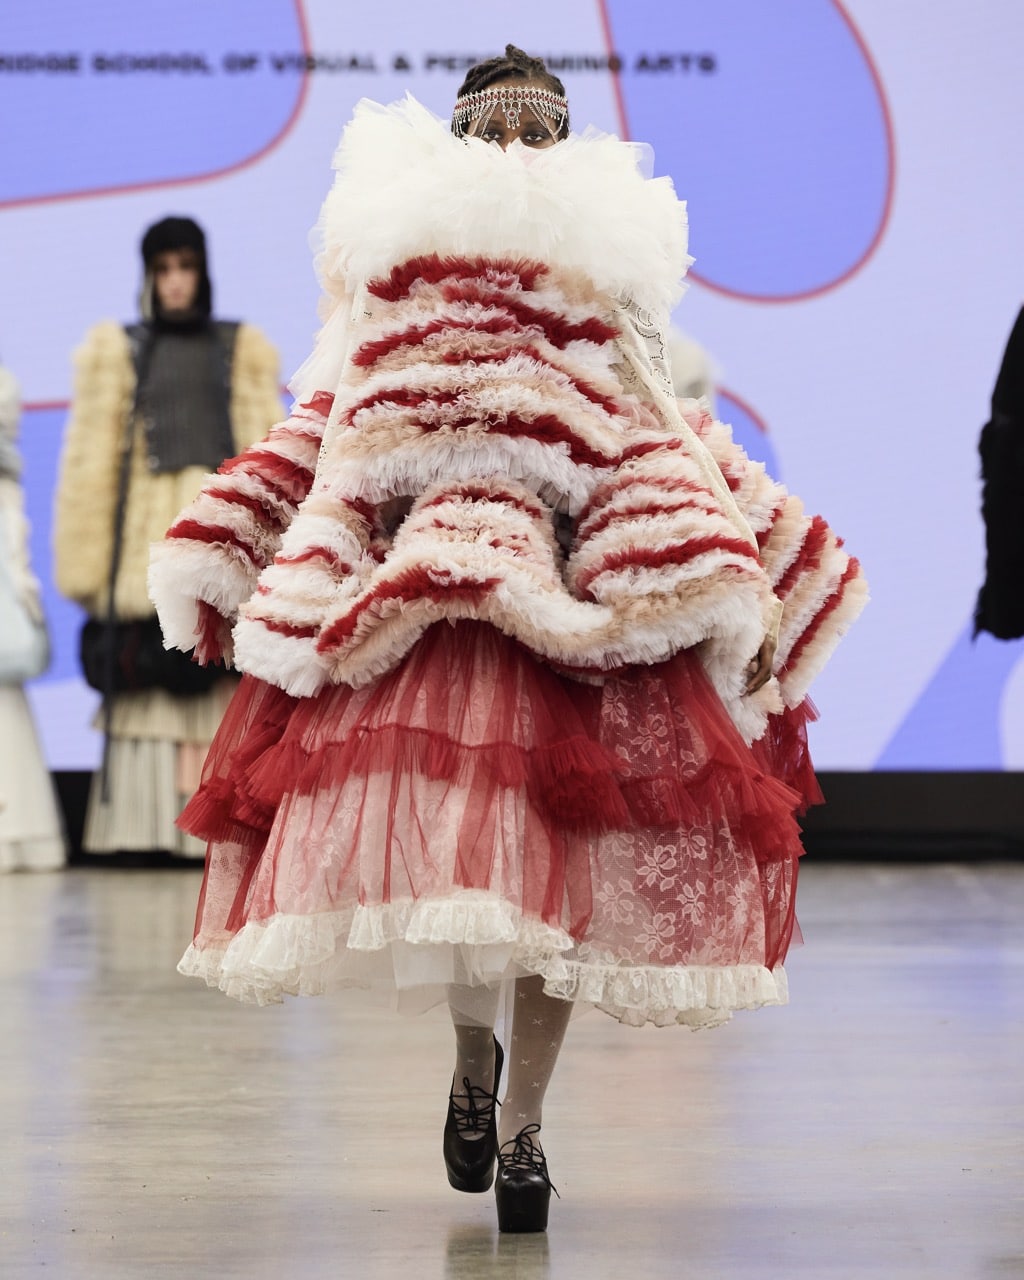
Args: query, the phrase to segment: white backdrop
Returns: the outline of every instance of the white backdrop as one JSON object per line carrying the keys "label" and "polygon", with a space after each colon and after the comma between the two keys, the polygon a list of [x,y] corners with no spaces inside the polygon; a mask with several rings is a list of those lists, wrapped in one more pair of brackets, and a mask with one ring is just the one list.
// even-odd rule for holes
{"label": "white backdrop", "polygon": [[[1019,646],[967,639],[983,563],[975,446],[1003,346],[1022,299],[1024,184],[1017,134],[1024,112],[1024,84],[1018,70],[1024,15],[1018,0],[729,0],[520,0],[515,7],[381,0],[371,5],[322,0],[150,3],[8,4],[0,37],[0,163],[0,355],[24,387],[23,437],[37,570],[44,579],[56,646],[54,667],[32,690],[54,768],[90,767],[96,756],[89,695],[75,675],[76,614],[49,587],[49,525],[55,462],[70,383],[70,351],[98,318],[134,318],[141,229],[168,212],[193,214],[208,230],[218,313],[259,324],[281,348],[284,378],[304,359],[317,321],[307,234],[330,181],[329,160],[344,121],[360,95],[389,100],[409,90],[439,112],[448,112],[466,59],[492,54],[509,39],[533,51],[598,64],[615,50],[625,63],[618,77],[601,68],[563,71],[575,120],[654,142],[657,172],[670,172],[689,205],[697,277],[675,319],[710,350],[723,375],[722,411],[753,450],[759,447],[811,509],[821,511],[865,563],[874,600],[814,692],[823,714],[813,742],[819,768],[1014,768],[1024,766],[1024,674],[1018,671]],[[174,53],[177,63],[150,70],[114,57]],[[327,61],[305,76],[288,61],[306,50]],[[78,55],[78,71],[47,70],[46,57]],[[249,56],[253,70],[227,71],[232,54]]]}

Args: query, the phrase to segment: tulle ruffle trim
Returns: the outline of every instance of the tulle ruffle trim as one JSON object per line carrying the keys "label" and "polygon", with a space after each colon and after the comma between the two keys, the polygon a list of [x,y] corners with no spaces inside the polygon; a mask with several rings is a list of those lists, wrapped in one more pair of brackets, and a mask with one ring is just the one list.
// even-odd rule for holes
{"label": "tulle ruffle trim", "polygon": [[436,1001],[443,1000],[446,982],[493,984],[516,974],[542,975],[548,995],[593,1005],[629,1026],[684,1024],[698,1030],[728,1021],[734,1011],[788,1003],[788,989],[782,965],[770,970],[759,964],[665,966],[615,963],[611,957],[575,944],[566,932],[524,916],[510,903],[487,893],[469,892],[440,900],[399,903],[305,916],[280,915],[264,922],[249,921],[236,935],[197,939],[177,966],[182,975],[200,978],[239,1001],[263,1005],[282,1002],[284,996],[318,996],[343,987],[436,988]]}
{"label": "tulle ruffle trim", "polygon": [[773,777],[754,774],[727,757],[714,759],[688,778],[661,776],[626,781],[617,776],[617,761],[597,744],[582,738],[526,753],[512,744],[463,745],[444,736],[395,726],[357,732],[347,741],[308,752],[293,737],[273,746],[253,765],[229,779],[209,778],[178,820],[183,829],[209,842],[240,840],[243,830],[266,833],[281,802],[288,794],[307,795],[337,791],[348,778],[396,769],[431,780],[445,780],[472,789],[483,777],[502,786],[522,787],[560,829],[596,833],[645,827],[677,827],[717,819],[727,819],[737,837],[754,845],[763,861],[775,860],[798,844],[800,831],[793,817],[799,798],[788,785]]}

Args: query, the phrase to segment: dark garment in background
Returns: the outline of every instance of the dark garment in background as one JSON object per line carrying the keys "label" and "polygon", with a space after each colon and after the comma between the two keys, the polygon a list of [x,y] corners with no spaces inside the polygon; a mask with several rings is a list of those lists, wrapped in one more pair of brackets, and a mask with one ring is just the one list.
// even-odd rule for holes
{"label": "dark garment in background", "polygon": [[177,472],[191,466],[202,466],[212,471],[235,452],[230,415],[231,369],[237,323],[203,321],[174,327],[166,323],[132,325],[127,330],[140,383],[136,403],[144,427],[148,468],[155,473]]}
{"label": "dark garment in background", "polygon": [[979,444],[983,485],[982,512],[986,528],[986,577],[979,594],[975,614],[975,634],[984,630],[1001,639],[1024,637],[1024,310],[1019,314],[1006,349],[992,399],[990,421],[983,427]]}

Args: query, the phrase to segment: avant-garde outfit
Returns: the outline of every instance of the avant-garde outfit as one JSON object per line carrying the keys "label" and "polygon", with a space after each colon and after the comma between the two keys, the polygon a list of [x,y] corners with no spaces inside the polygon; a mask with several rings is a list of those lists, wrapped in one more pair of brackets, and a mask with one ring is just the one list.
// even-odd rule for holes
{"label": "avant-garde outfit", "polygon": [[21,466],[16,444],[19,409],[18,387],[10,372],[0,367],[0,628],[0,771],[0,870],[47,870],[62,866],[65,860],[63,832],[51,778],[42,753],[31,710],[20,680],[40,673],[46,662],[46,643],[39,584],[31,570],[23,494],[20,482]]}
{"label": "avant-garde outfit", "polygon": [[982,431],[979,444],[983,483],[982,512],[986,529],[986,575],[976,603],[975,632],[985,631],[1002,640],[1024,637],[1024,503],[1020,500],[1024,487],[1024,309],[1019,314],[1007,345],[992,397],[990,418]]}
{"label": "avant-garde outfit", "polygon": [[[713,1024],[736,1008],[783,1002],[799,843],[794,812],[813,791],[804,735],[806,686],[864,600],[860,572],[829,531],[745,458],[696,401],[679,408],[667,380],[657,317],[675,303],[687,262],[684,212],[667,180],[644,181],[630,145],[589,135],[537,152],[461,141],[411,99],[389,110],[364,103],[346,132],[322,220],[321,270],[333,305],[313,356],[294,382],[298,407],[265,443],[225,465],[155,550],[150,582],[167,641],[206,657],[230,654],[245,675],[183,821],[211,843],[195,941],[180,967],[235,996],[260,1003],[348,984],[394,987],[408,1008],[444,999],[445,983],[492,983],[516,971],[543,974],[548,993],[594,1003],[626,1022]],[[744,697],[746,665],[782,615],[776,681]]]}
{"label": "avant-garde outfit", "polygon": [[[154,616],[146,585],[150,544],[162,537],[182,507],[194,499],[211,467],[263,437],[280,415],[277,354],[260,332],[248,325],[224,325],[204,320],[181,325],[145,323],[126,329],[111,321],[94,326],[77,353],[74,397],[64,442],[55,517],[55,569],[58,588],[97,620],[107,617],[125,423],[136,405],[114,606],[117,621],[142,620]],[[203,760],[235,683],[228,678],[201,695],[179,696],[161,689],[117,693],[113,699],[109,751],[109,799],[104,802],[100,774],[94,776],[82,845],[89,851],[160,850],[200,857],[205,848],[175,826],[176,819],[198,783]],[[145,354],[144,384],[136,397],[136,369],[142,350]]]}

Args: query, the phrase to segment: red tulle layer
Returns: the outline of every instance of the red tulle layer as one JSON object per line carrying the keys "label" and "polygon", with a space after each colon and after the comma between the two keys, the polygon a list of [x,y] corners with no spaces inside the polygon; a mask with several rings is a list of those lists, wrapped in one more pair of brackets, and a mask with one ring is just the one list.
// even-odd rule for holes
{"label": "red tulle layer", "polygon": [[770,716],[766,733],[751,748],[755,760],[763,771],[783,783],[801,798],[795,812],[802,815],[811,807],[824,803],[824,797],[816,776],[808,744],[808,725],[818,719],[817,709],[808,697],[795,708],[787,708],[780,714]]}
{"label": "red tulle layer", "polygon": [[[733,866],[735,849],[760,871],[766,965],[780,961],[792,936],[796,860],[801,849],[795,815],[819,795],[807,753],[806,725],[813,712],[808,706],[775,718],[769,736],[753,750],[742,741],[694,653],[684,651],[668,662],[591,684],[572,682],[546,667],[515,642],[481,623],[434,625],[395,670],[365,689],[331,686],[312,699],[296,699],[251,677],[244,678],[208,755],[202,786],[181,817],[181,826],[213,845],[231,846],[232,886],[218,885],[216,897],[233,905],[215,930],[235,932],[257,908],[253,898],[263,894],[262,914],[275,909],[265,889],[250,888],[261,859],[287,857],[292,885],[304,877],[294,864],[304,849],[319,868],[334,857],[344,866],[314,909],[336,910],[347,897],[367,903],[367,884],[377,878],[364,866],[353,880],[339,843],[331,795],[352,803],[354,778],[368,780],[358,811],[388,795],[371,780],[390,777],[398,806],[382,826],[382,842],[405,850],[422,841],[426,814],[400,790],[402,778],[448,783],[446,805],[461,794],[457,870],[448,890],[476,888],[494,892],[491,823],[511,791],[526,796],[524,876],[538,883],[500,886],[522,911],[542,902],[541,918],[581,936],[591,918],[601,872],[579,858],[588,841],[597,859],[602,836],[618,832],[634,842],[648,901],[657,860],[696,841],[720,845],[714,866]],[[432,873],[428,838],[405,885],[405,894],[445,893]],[[391,847],[378,856],[390,868]],[[544,871],[540,864],[551,858],[559,865]],[[218,873],[211,856],[206,879]],[[259,884],[271,882],[263,866]]]}
{"label": "red tulle layer", "polygon": [[[250,676],[244,677],[208,755],[202,786],[181,817],[183,829],[208,841],[249,842],[268,830],[284,796],[336,789],[352,774],[413,773],[466,786],[484,772],[500,786],[523,787],[536,807],[557,827],[593,832],[690,824],[724,816],[742,837],[757,841],[761,861],[778,856],[794,836],[793,814],[822,799],[807,750],[806,723],[815,716],[809,705],[773,718],[768,735],[751,750],[738,735],[695,655],[684,651],[669,662],[593,685],[564,680],[531,657],[522,647],[479,623],[433,626],[397,670],[366,690],[335,685],[312,699],[297,699]],[[474,685],[480,639],[496,650],[503,676],[485,708],[464,693]]]}

